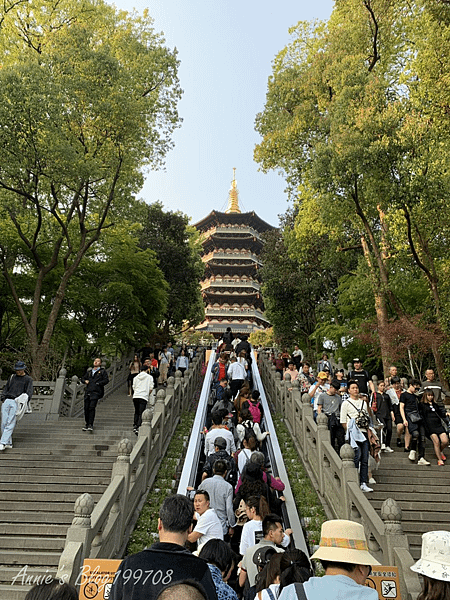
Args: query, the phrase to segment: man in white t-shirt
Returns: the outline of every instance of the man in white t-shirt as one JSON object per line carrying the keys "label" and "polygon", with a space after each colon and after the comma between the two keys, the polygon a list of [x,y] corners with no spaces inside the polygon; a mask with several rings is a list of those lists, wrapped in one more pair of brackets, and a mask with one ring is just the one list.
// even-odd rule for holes
{"label": "man in white t-shirt", "polygon": [[194,500],[195,519],[198,521],[193,531],[189,534],[188,539],[191,543],[197,542],[197,550],[200,550],[205,543],[211,539],[219,539],[223,540],[223,532],[222,525],[214,509],[210,508],[210,498],[207,490],[198,490],[195,495]]}
{"label": "man in white t-shirt", "polygon": [[211,414],[212,422],[213,424],[210,430],[205,437],[205,449],[204,447],[205,455],[207,456],[215,452],[215,440],[220,437],[226,440],[226,450],[229,455],[234,454],[236,451],[234,437],[231,431],[222,425],[222,417],[219,410]]}

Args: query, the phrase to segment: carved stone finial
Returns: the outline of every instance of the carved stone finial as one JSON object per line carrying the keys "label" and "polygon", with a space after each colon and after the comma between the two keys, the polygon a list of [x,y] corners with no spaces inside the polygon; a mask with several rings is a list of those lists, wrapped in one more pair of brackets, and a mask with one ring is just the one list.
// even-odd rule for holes
{"label": "carved stone finial", "polygon": [[165,389],[161,389],[157,392],[156,397],[157,395],[157,402],[160,403],[164,403],[165,399],[166,393]]}
{"label": "carved stone finial", "polygon": [[175,379],[173,376],[170,376],[167,381],[167,387],[174,387]]}
{"label": "carved stone finial", "polygon": [[60,369],[59,374],[58,376],[64,378],[65,378],[67,374],[67,371],[64,367]]}
{"label": "carved stone finial", "polygon": [[77,383],[79,382],[79,378],[75,375],[73,376],[72,376],[71,380],[73,383]]}
{"label": "carved stone finial", "polygon": [[175,373],[175,377],[176,379],[180,379],[182,376],[182,375],[181,371],[177,370]]}
{"label": "carved stone finial", "polygon": [[403,534],[402,521],[401,523],[402,515],[402,511],[400,507],[396,501],[392,498],[387,498],[382,504],[380,513],[385,525],[386,533],[397,534]]}
{"label": "carved stone finial", "polygon": [[290,383],[291,381],[291,376],[289,372],[286,372],[284,377],[285,381]]}
{"label": "carved stone finial", "polygon": [[148,408],[144,410],[144,411],[142,414],[142,423],[150,424],[152,420],[153,412]]}
{"label": "carved stone finial", "polygon": [[354,456],[354,451],[350,444],[345,443],[341,448],[340,451],[340,455],[341,459],[345,462],[352,462],[353,464]]}
{"label": "carved stone finial", "polygon": [[317,415],[317,422],[318,428],[323,429],[328,429],[328,418],[326,414],[325,413],[321,413]]}
{"label": "carved stone finial", "polygon": [[87,493],[84,493],[76,499],[74,507],[74,517],[71,524],[80,527],[89,528],[91,525],[91,515],[93,511],[94,507],[94,501],[91,495]]}
{"label": "carved stone finial", "polygon": [[395,499],[391,498],[387,498],[382,504],[381,509],[381,518],[385,521],[401,521],[402,515],[402,511]]}
{"label": "carved stone finial", "polygon": [[300,387],[299,382],[298,380],[294,380],[292,383],[292,387],[295,389],[299,388]]}
{"label": "carved stone finial", "polygon": [[305,404],[311,404],[311,398],[308,393],[303,393],[302,398],[302,403]]}
{"label": "carved stone finial", "polygon": [[127,457],[131,454],[133,446],[131,441],[126,438],[121,440],[118,444],[118,456],[121,457]]}

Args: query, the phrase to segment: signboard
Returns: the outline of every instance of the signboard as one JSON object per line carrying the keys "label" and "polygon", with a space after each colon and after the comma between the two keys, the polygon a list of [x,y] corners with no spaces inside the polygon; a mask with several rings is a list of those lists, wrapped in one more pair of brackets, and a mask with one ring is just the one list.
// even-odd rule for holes
{"label": "signboard", "polygon": [[82,568],[80,585],[79,600],[109,600],[111,589],[115,574],[122,560],[94,559],[85,559]]}
{"label": "signboard", "polygon": [[401,600],[400,591],[398,568],[389,566],[374,566],[372,572],[366,581],[366,586],[370,587],[376,590],[380,600],[390,599],[391,600]]}

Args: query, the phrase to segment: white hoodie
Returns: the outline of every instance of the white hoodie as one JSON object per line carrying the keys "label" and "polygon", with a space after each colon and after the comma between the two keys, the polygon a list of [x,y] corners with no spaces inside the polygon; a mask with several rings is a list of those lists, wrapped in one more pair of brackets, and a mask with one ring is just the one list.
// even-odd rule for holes
{"label": "white hoodie", "polygon": [[154,386],[154,382],[153,378],[150,374],[145,371],[141,371],[133,380],[133,398],[137,398],[149,401],[149,398]]}

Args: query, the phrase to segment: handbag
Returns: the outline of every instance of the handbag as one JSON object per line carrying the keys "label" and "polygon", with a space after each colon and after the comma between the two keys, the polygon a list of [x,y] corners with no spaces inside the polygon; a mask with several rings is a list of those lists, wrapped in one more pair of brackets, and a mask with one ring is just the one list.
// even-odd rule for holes
{"label": "handbag", "polygon": [[416,408],[416,410],[411,412],[407,414],[408,419],[412,422],[410,423],[418,423],[422,421],[422,418],[418,410]]}
{"label": "handbag", "polygon": [[235,512],[236,520],[236,524],[239,525],[243,525],[249,520],[248,517],[246,513],[245,504],[244,500],[241,500],[239,506],[236,510]]}

